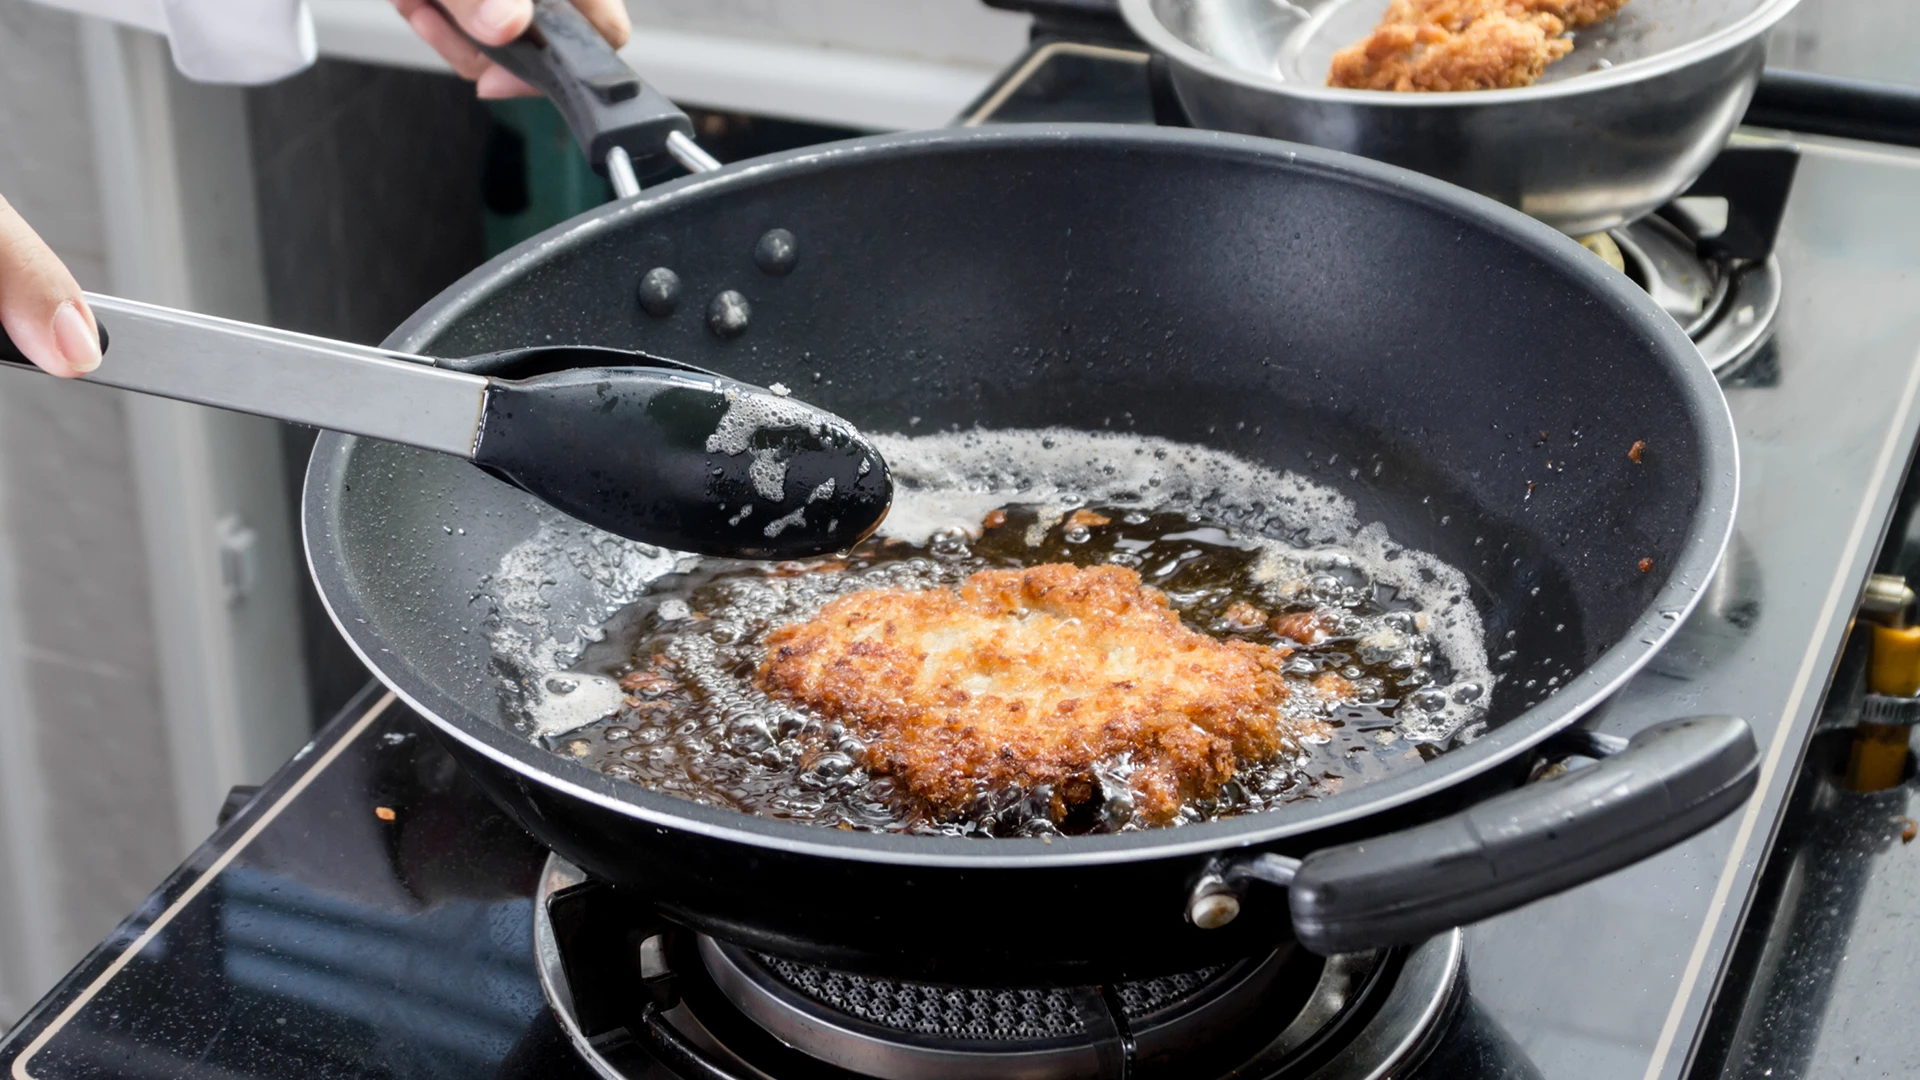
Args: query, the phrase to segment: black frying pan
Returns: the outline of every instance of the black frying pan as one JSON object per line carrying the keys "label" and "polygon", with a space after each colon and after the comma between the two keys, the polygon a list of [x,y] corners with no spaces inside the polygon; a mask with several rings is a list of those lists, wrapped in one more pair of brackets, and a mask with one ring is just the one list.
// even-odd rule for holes
{"label": "black frying pan", "polygon": [[[545,520],[537,503],[471,468],[401,446],[325,433],[311,459],[304,508],[308,555],[324,601],[363,660],[433,724],[490,794],[545,844],[690,926],[751,947],[868,972],[942,980],[1092,980],[1190,969],[1298,938],[1323,953],[1401,943],[1523,904],[1655,853],[1722,817],[1751,793],[1757,756],[1745,724],[1701,717],[1651,730],[1600,764],[1519,788],[1534,747],[1574,727],[1659,648],[1712,575],[1730,532],[1737,484],[1734,433],[1721,391],[1678,326],[1626,279],[1550,228],[1462,189],[1353,157],[1254,138],[1190,131],[1081,125],[937,131],[861,139],[740,163],[599,208],[521,245],[459,281],[393,334],[390,349],[465,356],[553,338],[667,353],[760,385],[784,381],[869,430],[1114,426],[1217,448],[1332,483],[1400,541],[1465,569],[1499,654],[1489,733],[1401,775],[1262,814],[1179,829],[1057,839],[992,841],[844,833],[699,806],[608,777],[541,749],[516,729],[490,664],[482,584]],[[636,297],[644,274],[661,265],[676,271],[690,300],[670,315],[649,314]],[[746,333],[724,339],[708,328],[704,299],[731,288],[751,301]],[[793,231],[800,259],[784,277],[755,265],[755,243],[773,227]],[[545,593],[557,622],[587,611],[585,587],[561,581]],[[574,111],[583,146],[620,140]],[[658,147],[656,134],[623,144],[636,157]],[[1589,737],[1590,755],[1621,748]]]}

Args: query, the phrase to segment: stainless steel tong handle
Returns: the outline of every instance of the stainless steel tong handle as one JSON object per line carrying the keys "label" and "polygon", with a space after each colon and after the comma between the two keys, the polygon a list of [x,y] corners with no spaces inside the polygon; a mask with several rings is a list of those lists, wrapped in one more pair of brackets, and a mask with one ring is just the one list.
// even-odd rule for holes
{"label": "stainless steel tong handle", "polygon": [[[103,331],[105,350],[100,367],[85,378],[89,382],[390,441],[465,457],[473,453],[489,379],[436,367],[430,359],[91,293],[85,297]],[[26,364],[9,342],[0,359]]]}

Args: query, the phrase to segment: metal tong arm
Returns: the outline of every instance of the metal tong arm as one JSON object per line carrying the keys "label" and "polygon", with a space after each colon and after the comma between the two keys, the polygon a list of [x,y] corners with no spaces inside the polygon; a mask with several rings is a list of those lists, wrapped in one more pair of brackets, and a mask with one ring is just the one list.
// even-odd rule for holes
{"label": "metal tong arm", "polygon": [[[464,457],[471,456],[490,379],[436,367],[430,359],[91,293],[86,298],[101,328],[104,360],[87,382],[391,441]],[[28,361],[6,340],[0,358],[22,366]]]}

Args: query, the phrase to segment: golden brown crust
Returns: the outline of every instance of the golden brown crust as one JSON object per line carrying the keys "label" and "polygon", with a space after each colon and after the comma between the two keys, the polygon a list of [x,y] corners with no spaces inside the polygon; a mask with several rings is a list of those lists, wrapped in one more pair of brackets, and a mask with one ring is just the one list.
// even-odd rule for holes
{"label": "golden brown crust", "polygon": [[1305,611],[1274,617],[1269,624],[1270,629],[1278,636],[1308,647],[1318,645],[1332,636],[1332,629],[1325,620],[1315,612]]}
{"label": "golden brown crust", "polygon": [[1574,45],[1564,34],[1612,16],[1627,0],[1394,0],[1371,36],[1335,53],[1328,81],[1330,86],[1395,91],[1459,91],[1524,87],[1538,79],[1548,64],[1566,55]]}
{"label": "golden brown crust", "polygon": [[1264,627],[1268,621],[1267,612],[1244,601],[1235,601],[1221,614],[1221,622],[1225,629],[1233,632],[1250,633],[1257,631]]}
{"label": "golden brown crust", "polygon": [[985,791],[1052,785],[1055,819],[1099,790],[1094,768],[1130,756],[1135,809],[1144,822],[1165,823],[1190,799],[1211,794],[1234,775],[1237,764],[1269,758],[1301,736],[1322,733],[1282,714],[1289,692],[1281,672],[1287,649],[1208,637],[1185,627],[1162,595],[1125,567],[1048,564],[1022,569],[977,572],[956,590],[871,590],[839,597],[812,619],[773,631],[757,681],[762,690],[847,724],[869,741],[868,769],[893,777],[940,812],[960,811]]}
{"label": "golden brown crust", "polygon": [[1339,704],[1354,698],[1355,690],[1352,682],[1337,672],[1327,671],[1316,676],[1311,683],[1315,691],[1330,703]]}
{"label": "golden brown crust", "polygon": [[1556,15],[1563,21],[1568,29],[1581,29],[1610,17],[1620,10],[1629,0],[1528,0],[1531,9]]}

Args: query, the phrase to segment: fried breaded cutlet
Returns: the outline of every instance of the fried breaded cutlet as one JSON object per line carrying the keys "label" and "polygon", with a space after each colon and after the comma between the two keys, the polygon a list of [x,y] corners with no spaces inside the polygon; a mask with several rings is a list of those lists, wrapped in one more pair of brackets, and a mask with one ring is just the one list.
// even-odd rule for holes
{"label": "fried breaded cutlet", "polygon": [[1328,81],[1329,86],[1396,91],[1459,91],[1524,87],[1539,79],[1547,65],[1569,53],[1574,45],[1564,34],[1612,16],[1628,0],[1394,0],[1370,37],[1335,53]]}
{"label": "fried breaded cutlet", "polygon": [[955,590],[874,589],[835,598],[815,618],[774,630],[757,681],[762,690],[845,724],[868,741],[868,770],[893,777],[938,812],[962,812],[984,792],[1050,785],[1054,820],[1100,793],[1095,767],[1131,761],[1130,785],[1136,816],[1149,823],[1167,823],[1185,801],[1214,794],[1237,768],[1326,733],[1319,723],[1282,714],[1290,692],[1281,672],[1288,649],[1240,641],[1221,641],[1186,628],[1162,594],[1126,567],[1047,564],[1023,569],[980,571]]}

